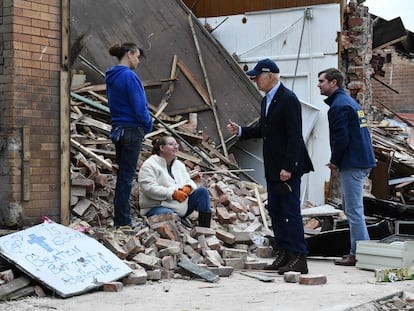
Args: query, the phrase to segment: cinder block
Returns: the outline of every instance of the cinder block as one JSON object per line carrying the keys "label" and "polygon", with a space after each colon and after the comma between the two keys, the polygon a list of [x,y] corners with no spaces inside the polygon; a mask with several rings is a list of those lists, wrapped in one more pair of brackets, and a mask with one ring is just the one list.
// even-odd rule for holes
{"label": "cinder block", "polygon": [[147,279],[150,280],[161,280],[161,270],[159,269],[155,269],[157,270],[149,270],[145,271],[147,272]]}
{"label": "cinder block", "polygon": [[229,266],[234,268],[235,269],[244,269],[244,260],[241,258],[223,258],[223,259],[225,266]]}
{"label": "cinder block", "polygon": [[290,271],[284,273],[284,281],[288,283],[297,283],[301,274],[300,272]]}

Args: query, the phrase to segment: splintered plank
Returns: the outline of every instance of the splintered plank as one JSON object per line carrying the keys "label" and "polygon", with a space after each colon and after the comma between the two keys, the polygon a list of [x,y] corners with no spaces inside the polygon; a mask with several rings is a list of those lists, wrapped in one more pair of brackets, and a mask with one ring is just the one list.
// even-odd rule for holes
{"label": "splintered plank", "polygon": [[[162,128],[157,130],[151,132],[151,133],[146,134],[145,138],[147,138],[158,135],[159,134],[166,132],[167,130],[166,128]],[[171,128],[175,128],[187,123],[188,121],[189,120],[184,120],[182,121],[177,123],[169,126]]]}
{"label": "splintered plank", "polygon": [[206,104],[211,108],[211,105],[209,97],[207,92],[204,88],[200,83],[201,82],[197,81],[195,77],[188,67],[185,64],[181,59],[177,64],[180,69],[184,74],[189,81],[193,86],[197,92],[201,97],[205,103]]}
{"label": "splintered plank", "polygon": [[105,160],[100,157],[93,152],[89,149],[83,146],[79,143],[73,139],[71,137],[70,142],[71,140],[71,145],[82,152],[84,154],[87,156],[92,158],[103,167],[109,170],[112,170],[112,164]]}
{"label": "splintered plank", "polygon": [[101,130],[105,133],[109,134],[111,130],[112,126],[106,123],[96,120],[92,118],[74,113],[71,113],[71,118],[78,121],[76,121],[76,122],[96,128]]}

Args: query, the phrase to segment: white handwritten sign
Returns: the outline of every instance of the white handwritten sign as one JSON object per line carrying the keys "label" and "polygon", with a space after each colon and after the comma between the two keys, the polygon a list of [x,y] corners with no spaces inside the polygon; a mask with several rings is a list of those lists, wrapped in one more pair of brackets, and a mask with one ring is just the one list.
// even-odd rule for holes
{"label": "white handwritten sign", "polygon": [[130,273],[131,269],[113,253],[97,241],[77,231],[56,223],[46,222],[15,233],[0,237],[0,254],[7,259],[15,264],[22,270],[35,278],[62,297],[66,297],[78,294],[100,286],[104,283],[116,280]]}

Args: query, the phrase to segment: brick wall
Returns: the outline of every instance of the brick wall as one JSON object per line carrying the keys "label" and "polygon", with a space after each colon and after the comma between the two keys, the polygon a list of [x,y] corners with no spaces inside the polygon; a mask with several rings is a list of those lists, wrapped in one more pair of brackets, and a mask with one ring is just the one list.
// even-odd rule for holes
{"label": "brick wall", "polygon": [[61,47],[60,0],[36,0],[32,1],[14,0],[0,0],[0,9],[3,13],[0,22],[0,36],[2,36],[0,51],[0,131],[0,226],[20,226],[38,223],[43,214],[58,221],[60,213],[59,200],[60,181],[59,128],[60,94],[60,53]]}
{"label": "brick wall", "polygon": [[382,75],[376,73],[375,77],[382,82],[398,92],[397,93],[375,80],[372,81],[373,93],[373,104],[382,109],[381,105],[377,103],[377,99],[397,112],[405,112],[414,113],[414,60],[409,59],[406,57],[397,53],[393,47],[390,47],[381,51],[374,53],[377,57],[383,58],[384,62],[382,66]]}
{"label": "brick wall", "polygon": [[356,1],[351,1],[345,10],[341,56],[342,64],[342,72],[344,72],[347,78],[346,83],[346,87],[349,91],[351,96],[358,102],[366,113],[370,110],[370,106],[372,101],[372,90],[370,78],[373,72],[370,62],[372,53],[372,27],[370,17],[368,12],[368,8],[362,5],[358,5]]}

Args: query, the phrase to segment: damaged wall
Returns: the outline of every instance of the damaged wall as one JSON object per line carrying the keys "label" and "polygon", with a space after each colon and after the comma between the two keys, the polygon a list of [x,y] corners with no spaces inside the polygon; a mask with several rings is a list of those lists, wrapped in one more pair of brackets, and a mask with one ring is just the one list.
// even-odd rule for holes
{"label": "damaged wall", "polygon": [[397,52],[393,46],[388,47],[374,52],[376,58],[380,60],[380,69],[372,81],[373,103],[380,108],[383,107],[376,101],[380,101],[390,107],[397,112],[414,113],[414,98],[412,95],[414,87],[414,59],[411,59]]}
{"label": "damaged wall", "polygon": [[[368,12],[368,8],[354,0],[351,0],[344,10],[344,15],[342,29],[340,36],[339,49],[340,61],[338,69],[345,74],[345,87],[349,93],[360,105],[370,120],[370,115],[372,99],[372,92],[371,77],[373,70],[371,65],[372,51],[372,23]],[[337,177],[332,175],[327,186],[326,199],[340,200],[341,196],[340,183]],[[366,187],[371,188],[370,182],[368,180]]]}
{"label": "damaged wall", "polygon": [[351,1],[346,9],[345,14],[342,37],[341,64],[341,70],[347,75],[346,86],[352,96],[362,107],[366,114],[370,109],[372,101],[372,96],[371,77],[373,70],[370,63],[372,56],[372,26],[367,7],[360,5],[355,1]]}
{"label": "damaged wall", "polygon": [[54,0],[44,1],[0,1],[1,20],[0,27],[1,44],[0,51],[0,71],[1,75],[0,86],[0,158],[0,226],[18,226],[39,222],[41,216],[46,214],[57,220],[60,212],[59,203],[59,168],[60,164],[59,141],[59,109],[60,35],[60,11],[61,1]]}

